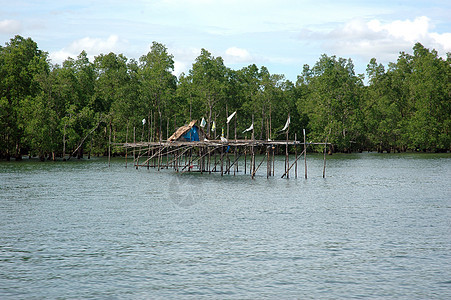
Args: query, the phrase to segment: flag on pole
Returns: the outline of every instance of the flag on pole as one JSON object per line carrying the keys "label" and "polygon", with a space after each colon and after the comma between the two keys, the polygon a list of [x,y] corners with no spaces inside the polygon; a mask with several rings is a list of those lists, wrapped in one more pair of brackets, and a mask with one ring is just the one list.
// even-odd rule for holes
{"label": "flag on pole", "polygon": [[253,130],[253,122],[250,127],[243,131],[243,133]]}
{"label": "flag on pole", "polygon": [[204,120],[204,116],[201,121],[200,127],[205,127],[206,123],[205,118]]}
{"label": "flag on pole", "polygon": [[145,125],[146,121],[145,117],[142,121],[143,127]]}
{"label": "flag on pole", "polygon": [[211,131],[214,132],[216,128],[215,120],[214,122],[213,120]]}
{"label": "flag on pole", "polygon": [[220,138],[222,142],[227,142],[227,140],[224,136],[224,128],[222,128],[222,133]]}
{"label": "flag on pole", "polygon": [[236,113],[236,111],[232,113],[227,119],[227,122],[228,124],[235,115]]}
{"label": "flag on pole", "polygon": [[283,129],[280,131],[285,131],[288,127],[290,123],[290,115],[289,115],[285,125]]}

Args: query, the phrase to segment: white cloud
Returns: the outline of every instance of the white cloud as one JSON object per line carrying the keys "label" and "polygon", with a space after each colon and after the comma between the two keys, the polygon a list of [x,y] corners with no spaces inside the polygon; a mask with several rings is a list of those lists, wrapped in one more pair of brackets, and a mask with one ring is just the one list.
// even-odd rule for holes
{"label": "white cloud", "polygon": [[177,77],[178,77],[183,73],[187,74],[188,70],[188,66],[186,62],[175,60],[174,63],[174,69],[172,73],[174,75]]}
{"label": "white cloud", "polygon": [[87,52],[91,52],[102,53],[110,52],[118,48],[119,38],[117,35],[111,35],[106,39],[85,37],[85,38],[75,41],[69,46],[69,49],[79,52],[83,50]]}
{"label": "white cloud", "polygon": [[377,32],[382,32],[386,34],[395,38],[399,38],[409,42],[414,43],[419,40],[423,39],[428,36],[430,24],[430,19],[424,16],[416,18],[414,21],[408,20],[402,21],[398,20],[385,24],[381,24],[381,22],[377,20],[373,20],[367,23],[367,28],[372,31]]}
{"label": "white cloud", "polygon": [[425,16],[421,16],[411,20],[397,20],[390,22],[385,22],[375,19],[369,21],[365,21],[361,19],[354,19],[331,31],[327,32],[303,30],[299,38],[309,40],[318,40],[323,41],[323,46],[334,54],[350,56],[356,55],[368,61],[370,58],[375,57],[384,63],[396,61],[400,51],[410,52],[416,42],[420,42],[427,48],[432,48],[438,51],[439,55],[445,55],[445,53],[451,51],[451,33],[442,33],[432,32],[433,27],[429,18]]}
{"label": "white cloud", "polygon": [[224,59],[231,63],[244,62],[248,62],[252,60],[252,58],[249,52],[245,49],[240,48],[236,47],[230,47],[225,51],[225,55]]}
{"label": "white cloud", "polygon": [[58,51],[51,52],[49,56],[53,63],[57,63],[61,64],[63,61],[69,57],[75,58],[77,56],[84,50],[88,54],[88,58],[92,61],[94,57],[100,54],[107,54],[111,52],[118,54],[125,48],[126,41],[122,40],[116,35],[110,35],[107,39],[97,38],[93,38],[87,37],[77,40],[73,41],[70,45]]}
{"label": "white cloud", "polygon": [[21,32],[22,30],[22,23],[16,20],[11,20],[5,19],[7,20],[1,20],[0,23],[0,33],[9,34],[17,34]]}
{"label": "white cloud", "polygon": [[441,34],[435,33],[431,33],[431,37],[437,44],[442,45],[445,51],[447,52],[451,52],[451,33],[445,33]]}

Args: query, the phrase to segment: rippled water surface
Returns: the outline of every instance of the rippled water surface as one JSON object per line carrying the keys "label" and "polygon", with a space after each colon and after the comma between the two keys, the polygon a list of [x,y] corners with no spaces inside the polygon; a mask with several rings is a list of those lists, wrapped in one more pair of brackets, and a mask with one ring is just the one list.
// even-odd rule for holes
{"label": "rippled water surface", "polygon": [[326,179],[322,178],[322,156],[308,155],[308,179],[304,179],[303,161],[298,168],[299,178],[280,179],[284,167],[281,157],[276,164],[276,176],[267,180],[264,168],[254,181],[242,173],[230,176],[191,174],[181,175],[169,170],[125,168],[124,160],[114,160],[110,169],[105,159],[43,163],[36,161],[0,162],[0,299],[85,298],[149,299],[162,298],[238,298],[242,299],[269,298],[317,298],[325,299],[348,298],[451,299],[451,155],[411,154],[352,154],[327,157]]}

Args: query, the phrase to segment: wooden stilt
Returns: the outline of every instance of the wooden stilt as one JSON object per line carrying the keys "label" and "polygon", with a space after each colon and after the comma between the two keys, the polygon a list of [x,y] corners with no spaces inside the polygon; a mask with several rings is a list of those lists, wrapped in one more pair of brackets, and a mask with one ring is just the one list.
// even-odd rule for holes
{"label": "wooden stilt", "polygon": [[272,161],[273,164],[272,169],[272,175],[274,178],[275,170],[275,149],[276,149],[274,145],[272,148],[272,156],[273,154]]}
{"label": "wooden stilt", "polygon": [[270,155],[269,150],[270,146],[267,146],[266,150],[267,162],[267,171],[266,169],[267,173],[266,171],[267,175],[267,178],[271,177],[270,176]]}
{"label": "wooden stilt", "polygon": [[286,137],[286,155],[285,166],[285,170],[287,173],[287,179],[289,179],[289,160],[288,143],[288,134],[289,130],[287,128]]}
{"label": "wooden stilt", "polygon": [[[129,122],[127,121],[126,137],[126,144],[128,144],[128,136],[129,126]],[[128,146],[124,149],[126,150],[125,155],[125,166],[127,169],[127,158],[128,150]]]}
{"label": "wooden stilt", "polygon": [[[295,145],[294,143],[295,151],[295,158],[297,158],[297,135],[295,132]],[[297,178],[297,160],[295,160],[295,178]]]}
{"label": "wooden stilt", "polygon": [[245,146],[244,153],[244,174],[246,174],[247,168],[247,149]]}
{"label": "wooden stilt", "polygon": [[300,155],[295,158],[295,162],[294,161],[290,167],[289,165],[289,167],[285,173],[281,176],[281,178],[285,177],[289,171],[293,166],[294,165],[296,164],[294,163],[304,154],[304,150]]}
{"label": "wooden stilt", "polygon": [[111,133],[112,129],[111,122],[110,120],[109,127],[109,140],[108,155],[108,164],[110,168],[111,149]]}
{"label": "wooden stilt", "polygon": [[305,179],[307,179],[307,162],[306,158],[307,154],[306,147],[306,134],[305,129],[303,129],[304,141],[304,157],[305,173]]}
{"label": "wooden stilt", "polygon": [[222,146],[221,149],[221,156],[220,160],[221,166],[220,171],[221,169],[221,176],[223,176],[223,162],[224,150],[224,146]]}
{"label": "wooden stilt", "polygon": [[325,178],[326,162],[326,151],[328,138],[331,132],[331,128],[330,128],[328,136],[326,138],[324,146],[324,157],[323,172],[323,178]]}
{"label": "wooden stilt", "polygon": [[[135,167],[137,168],[136,159],[136,150],[134,146],[133,151],[133,162]],[[133,136],[133,141],[135,145],[136,143],[136,128],[134,125]]]}

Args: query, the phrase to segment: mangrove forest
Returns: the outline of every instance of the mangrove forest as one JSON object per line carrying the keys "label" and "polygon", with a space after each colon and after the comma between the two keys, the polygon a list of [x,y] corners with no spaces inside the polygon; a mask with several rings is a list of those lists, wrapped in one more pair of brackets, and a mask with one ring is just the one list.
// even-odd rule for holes
{"label": "mangrove forest", "polygon": [[[387,152],[422,151],[427,152],[445,152],[451,150],[451,52],[444,58],[419,43],[413,45],[413,54],[400,52],[397,61],[384,66],[374,58],[369,61],[365,74],[355,74],[353,60],[322,54],[313,66],[299,66],[300,73],[294,83],[279,74],[271,74],[266,67],[253,64],[238,70],[227,67],[221,57],[216,57],[203,48],[187,73],[183,73],[177,78],[174,74],[174,58],[162,43],[153,42],[148,53],[136,59],[130,59],[121,54],[110,53],[97,55],[91,62],[84,50],[75,58],[67,58],[61,65],[52,63],[48,55],[30,38],[16,36],[0,48],[0,159],[20,159],[24,156],[39,157],[43,160],[91,155],[104,155],[108,150],[109,141],[121,144],[128,140],[153,141],[166,140],[177,128],[195,120],[205,120],[205,131],[213,137],[212,125],[220,135],[228,116],[236,111],[236,125],[239,138],[245,138],[242,132],[253,123],[255,139],[285,139],[285,135],[280,133],[290,115],[290,140],[297,133],[299,140],[304,128],[312,141],[330,141],[332,152],[372,151]],[[122,149],[113,147],[114,153],[121,154]]]}

